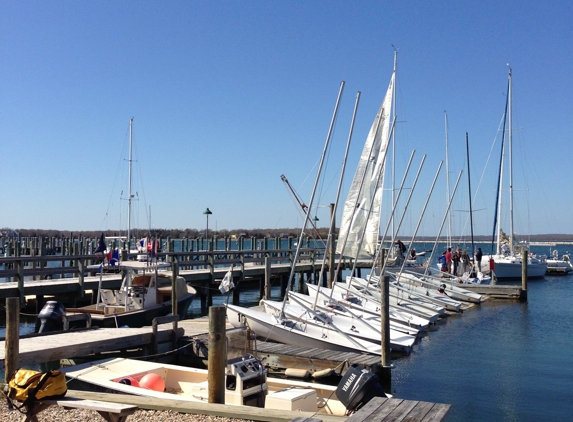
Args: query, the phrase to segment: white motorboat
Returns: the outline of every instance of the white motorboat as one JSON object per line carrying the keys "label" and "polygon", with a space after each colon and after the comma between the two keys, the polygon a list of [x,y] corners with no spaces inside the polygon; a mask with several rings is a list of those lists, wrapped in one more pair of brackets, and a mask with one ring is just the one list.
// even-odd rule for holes
{"label": "white motorboat", "polygon": [[[155,398],[167,401],[174,400],[208,403],[208,371],[204,369],[192,368],[168,364],[121,358],[111,358],[60,369],[69,380],[67,385],[71,388],[86,389]],[[234,405],[242,405],[284,410],[307,411],[325,414],[342,415],[346,414],[346,408],[334,393],[338,387],[318,383],[268,377],[259,360],[249,355],[228,360],[226,373],[225,404]]]}
{"label": "white motorboat", "polygon": [[[173,312],[172,300],[174,296],[177,301],[177,312],[180,319],[184,319],[192,300],[196,296],[196,291],[192,286],[188,285],[183,277],[179,276],[173,281],[172,272],[158,271],[162,264],[158,265],[135,261],[125,261],[116,265],[124,273],[122,284],[119,289],[105,289],[103,275],[100,274],[98,293],[94,304],[76,308],[65,308],[61,307],[61,311],[67,315],[80,314],[89,314],[91,319],[91,325],[100,327],[115,328],[123,326],[128,326],[133,328],[151,325],[154,318],[168,315]],[[49,331],[50,319],[43,318],[44,310],[37,317],[43,321],[39,332]],[[46,306],[60,303],[51,300]],[[51,311],[44,314],[51,315]]]}
{"label": "white motorboat", "polygon": [[569,272],[573,272],[573,265],[568,254],[563,254],[560,258],[557,250],[554,250],[551,256],[551,258],[547,258],[545,261],[547,265],[546,273],[555,275],[556,274],[568,274]]}

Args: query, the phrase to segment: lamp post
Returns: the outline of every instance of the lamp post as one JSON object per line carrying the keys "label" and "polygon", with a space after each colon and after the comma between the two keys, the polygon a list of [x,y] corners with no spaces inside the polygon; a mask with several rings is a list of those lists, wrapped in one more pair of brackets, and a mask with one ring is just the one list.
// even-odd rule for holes
{"label": "lamp post", "polygon": [[207,249],[208,247],[208,241],[209,243],[208,236],[208,223],[209,215],[213,214],[212,213],[209,209],[210,208],[206,208],[206,209],[203,213],[205,216],[206,214],[206,233]]}

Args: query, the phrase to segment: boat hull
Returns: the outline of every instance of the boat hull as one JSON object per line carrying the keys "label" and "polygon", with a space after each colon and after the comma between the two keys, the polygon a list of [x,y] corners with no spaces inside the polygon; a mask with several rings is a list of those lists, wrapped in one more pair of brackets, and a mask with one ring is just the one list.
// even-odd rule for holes
{"label": "boat hull", "polygon": [[[493,272],[494,276],[497,280],[501,280],[522,279],[522,261],[520,257],[504,256],[494,257],[494,268]],[[547,264],[538,260],[530,259],[527,265],[527,279],[542,278],[545,274],[547,270]]]}
{"label": "boat hull", "polygon": [[[118,328],[123,326],[127,326],[133,328],[138,328],[152,325],[153,319],[171,314],[172,310],[171,300],[167,302],[162,303],[150,308],[132,310],[104,315],[97,312],[94,305],[87,307],[67,310],[67,314],[89,313],[91,316],[91,325],[103,328]],[[177,300],[177,312],[180,320],[184,320],[192,301],[196,294],[195,288],[188,286],[188,293]]]}

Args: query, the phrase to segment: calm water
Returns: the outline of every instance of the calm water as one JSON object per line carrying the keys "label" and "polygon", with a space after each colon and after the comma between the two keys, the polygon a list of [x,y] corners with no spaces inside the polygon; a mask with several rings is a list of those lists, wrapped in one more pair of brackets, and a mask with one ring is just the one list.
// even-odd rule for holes
{"label": "calm water", "polygon": [[406,399],[445,403],[453,405],[446,421],[524,421],[573,420],[573,402],[570,397],[573,390],[573,276],[561,276],[528,283],[528,302],[491,301],[439,324],[422,339],[409,357],[394,362],[396,368],[393,372],[393,389],[396,396]]}
{"label": "calm water", "polygon": [[[453,405],[445,421],[529,421],[572,420],[573,416],[573,321],[573,275],[552,277],[528,282],[528,303],[503,300],[491,300],[461,315],[448,318],[430,329],[418,343],[409,357],[395,360],[392,385],[394,396],[406,399],[445,403]],[[258,303],[258,292],[251,292],[242,296],[246,306]],[[35,324],[22,321],[21,333],[33,331]],[[199,302],[193,302],[189,316],[199,315]],[[221,304],[226,298],[214,297],[214,304]],[[538,248],[532,252],[548,253],[548,248]],[[4,322],[0,321],[0,336],[4,335]],[[273,298],[278,298],[279,290],[273,289]]]}

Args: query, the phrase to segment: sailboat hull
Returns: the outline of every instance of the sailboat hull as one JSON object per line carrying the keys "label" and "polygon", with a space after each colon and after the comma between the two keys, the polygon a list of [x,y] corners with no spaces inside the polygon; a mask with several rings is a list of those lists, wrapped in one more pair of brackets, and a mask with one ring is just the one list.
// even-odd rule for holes
{"label": "sailboat hull", "polygon": [[289,319],[282,322],[275,316],[247,308],[227,304],[227,317],[230,323],[236,328],[242,328],[249,327],[260,338],[291,345],[348,352],[363,352],[381,355],[381,349],[380,345],[368,341],[355,339],[350,341],[336,331],[324,329]]}
{"label": "sailboat hull", "polygon": [[[517,256],[494,256],[494,275],[497,280],[502,280],[521,279],[522,275],[522,259]],[[547,268],[547,263],[534,259],[529,259],[527,266],[527,279],[536,278],[541,278],[545,275]]]}

